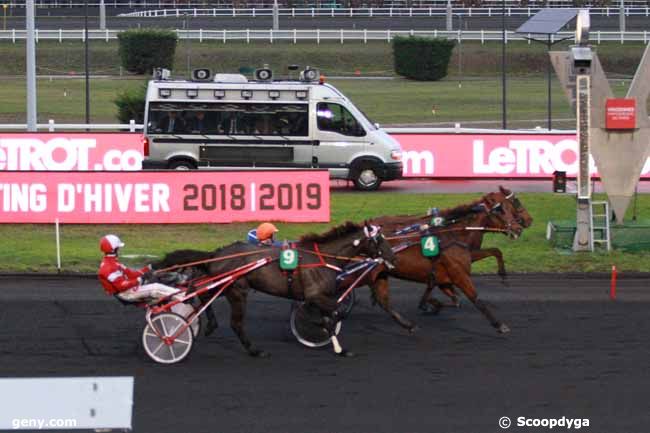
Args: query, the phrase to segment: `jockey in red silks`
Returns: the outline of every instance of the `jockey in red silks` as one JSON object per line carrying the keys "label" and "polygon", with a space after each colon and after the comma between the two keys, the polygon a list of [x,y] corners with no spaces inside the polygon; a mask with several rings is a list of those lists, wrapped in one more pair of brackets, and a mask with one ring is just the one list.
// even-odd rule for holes
{"label": "jockey in red silks", "polygon": [[98,273],[99,280],[107,293],[119,297],[122,301],[132,302],[154,300],[178,293],[179,289],[155,282],[151,282],[153,275],[151,266],[149,265],[139,270],[129,268],[118,262],[118,252],[119,248],[124,247],[124,243],[115,235],[110,234],[101,238],[100,243],[100,249],[104,254]]}

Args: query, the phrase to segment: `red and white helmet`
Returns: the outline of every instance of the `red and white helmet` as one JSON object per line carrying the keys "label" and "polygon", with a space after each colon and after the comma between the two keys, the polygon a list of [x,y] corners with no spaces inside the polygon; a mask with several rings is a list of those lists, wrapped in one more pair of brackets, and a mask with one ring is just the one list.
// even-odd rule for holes
{"label": "red and white helmet", "polygon": [[118,248],[124,247],[125,244],[120,240],[118,236],[111,234],[101,237],[100,244],[100,250],[106,254],[112,253]]}

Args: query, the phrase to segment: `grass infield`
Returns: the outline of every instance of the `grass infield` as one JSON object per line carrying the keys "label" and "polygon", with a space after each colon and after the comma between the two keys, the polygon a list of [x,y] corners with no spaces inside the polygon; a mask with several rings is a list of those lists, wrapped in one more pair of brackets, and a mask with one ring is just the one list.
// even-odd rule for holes
{"label": "grass infield", "polygon": [[[61,225],[62,267],[64,271],[83,272],[95,272],[101,258],[98,246],[99,237],[107,233],[117,233],[126,244],[122,254],[126,263],[132,265],[143,265],[172,250],[186,248],[210,250],[237,240],[244,240],[249,229],[256,226],[256,222],[231,224],[147,225]],[[553,249],[545,239],[546,225],[549,220],[575,219],[575,197],[548,193],[517,194],[534,218],[533,226],[526,230],[519,240],[510,240],[502,235],[487,234],[484,245],[502,248],[509,272],[608,272],[614,264],[619,271],[650,271],[650,252],[629,253],[621,251],[571,254]],[[294,239],[305,233],[325,231],[328,227],[350,220],[359,222],[377,215],[420,214],[432,206],[444,208],[477,199],[480,194],[443,194],[345,193],[332,194],[331,224],[277,224],[280,231],[280,239]],[[0,235],[4,243],[0,253],[0,272],[56,272],[56,250],[54,225],[32,225],[0,224]],[[650,215],[650,195],[639,195],[637,213],[641,219]],[[473,265],[473,271],[477,273],[493,273],[497,270],[493,259]]]}

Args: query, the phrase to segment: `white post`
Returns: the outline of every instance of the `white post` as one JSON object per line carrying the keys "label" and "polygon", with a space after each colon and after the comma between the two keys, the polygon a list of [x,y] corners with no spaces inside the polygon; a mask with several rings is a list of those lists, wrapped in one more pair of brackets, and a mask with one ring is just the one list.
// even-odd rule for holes
{"label": "white post", "polygon": [[57,271],[60,272],[61,270],[61,265],[60,244],[60,235],[59,224],[59,220],[57,217],[55,220],[56,242],[57,267]]}
{"label": "white post", "polygon": [[625,32],[626,30],[626,18],[625,13],[624,0],[620,0],[619,11],[619,28],[620,32]]}
{"label": "white post", "polygon": [[99,18],[100,22],[100,29],[105,31],[106,27],[106,10],[104,0],[100,0]]}
{"label": "white post", "polygon": [[277,31],[278,29],[279,31],[279,8],[278,1],[274,0],[272,12],[273,12],[273,29]]}
{"label": "white post", "polygon": [[37,109],[36,86],[36,64],[35,41],[35,17],[34,0],[26,0],[26,63],[27,89],[27,130],[34,133],[37,129]]}

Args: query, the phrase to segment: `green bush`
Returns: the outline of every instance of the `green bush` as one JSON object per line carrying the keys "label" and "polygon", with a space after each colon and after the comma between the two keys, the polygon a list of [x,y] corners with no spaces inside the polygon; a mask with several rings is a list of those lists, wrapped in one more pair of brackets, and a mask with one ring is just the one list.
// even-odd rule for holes
{"label": "green bush", "polygon": [[120,123],[127,124],[133,119],[136,123],[144,123],[144,117],[145,105],[146,97],[147,83],[145,83],[136,89],[131,89],[120,92],[113,101],[117,107],[117,117]]}
{"label": "green bush", "polygon": [[151,74],[154,68],[159,67],[172,69],[174,60],[174,56],[177,43],[177,37],[176,33],[170,30],[152,29],[132,29],[118,33],[119,47],[119,53],[122,65],[127,71],[138,74]]}
{"label": "green bush", "polygon": [[425,81],[438,81],[446,76],[449,63],[455,42],[446,39],[436,38],[410,37],[394,37],[393,42],[394,68],[396,73],[407,78]]}

